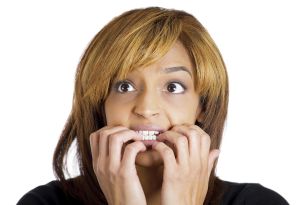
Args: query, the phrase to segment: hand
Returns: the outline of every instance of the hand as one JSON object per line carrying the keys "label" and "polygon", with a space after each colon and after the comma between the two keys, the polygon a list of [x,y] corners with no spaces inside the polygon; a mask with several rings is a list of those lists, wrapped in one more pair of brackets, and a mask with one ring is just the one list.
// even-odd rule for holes
{"label": "hand", "polygon": [[[136,141],[125,146],[124,144],[130,140],[141,140],[139,135],[133,131],[125,127],[117,126],[119,127],[105,127],[95,132],[90,135],[90,141],[93,163],[93,168],[99,184],[107,200],[108,204],[113,205],[120,205],[118,204],[127,205],[146,205],[146,199],[136,170],[135,163],[136,155],[140,152],[146,150],[146,146],[140,141]],[[124,153],[122,157],[122,147],[124,149]]]}
{"label": "hand", "polygon": [[[196,205],[203,204],[207,193],[210,174],[214,163],[219,154],[219,150],[214,150],[210,151],[210,136],[203,131],[202,129],[195,125],[187,126],[181,125],[183,126],[175,126],[170,130],[163,133],[158,136],[158,140],[161,141],[152,145],[153,149],[158,151],[163,159],[164,165],[163,181],[161,195],[161,205]],[[171,143],[174,147],[174,152],[167,144]]]}

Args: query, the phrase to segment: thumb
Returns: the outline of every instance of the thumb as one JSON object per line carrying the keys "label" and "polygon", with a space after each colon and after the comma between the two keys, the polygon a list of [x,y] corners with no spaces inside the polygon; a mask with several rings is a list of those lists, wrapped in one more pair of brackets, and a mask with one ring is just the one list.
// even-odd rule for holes
{"label": "thumb", "polygon": [[210,174],[214,165],[215,162],[218,157],[219,157],[220,151],[219,149],[213,149],[215,150],[211,150],[209,156],[208,165],[209,177],[210,175]]}

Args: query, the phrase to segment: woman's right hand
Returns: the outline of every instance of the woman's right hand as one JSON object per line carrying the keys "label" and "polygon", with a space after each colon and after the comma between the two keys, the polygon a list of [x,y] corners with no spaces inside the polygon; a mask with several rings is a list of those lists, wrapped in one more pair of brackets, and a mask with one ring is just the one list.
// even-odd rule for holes
{"label": "woman's right hand", "polygon": [[[101,189],[105,196],[109,205],[120,205],[118,204],[127,205],[146,205],[146,199],[139,179],[137,173],[135,165],[135,160],[138,153],[146,150],[146,146],[140,141],[141,137],[134,131],[122,126],[112,127],[106,126],[95,132],[90,135],[90,143],[92,155],[93,167],[96,176]],[[135,141],[127,145],[125,143],[130,140]],[[124,148],[123,156],[122,153]]]}

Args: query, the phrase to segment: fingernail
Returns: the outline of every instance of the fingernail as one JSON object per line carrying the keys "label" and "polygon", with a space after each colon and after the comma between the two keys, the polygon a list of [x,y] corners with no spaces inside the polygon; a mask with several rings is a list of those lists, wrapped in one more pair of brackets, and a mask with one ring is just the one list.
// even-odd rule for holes
{"label": "fingernail", "polygon": [[155,141],[154,141],[152,145],[152,148],[154,148],[157,144],[159,142]]}
{"label": "fingernail", "polygon": [[159,141],[161,141],[162,143],[163,139],[163,135],[164,136],[162,132],[161,134],[157,135],[157,136],[156,140]]}

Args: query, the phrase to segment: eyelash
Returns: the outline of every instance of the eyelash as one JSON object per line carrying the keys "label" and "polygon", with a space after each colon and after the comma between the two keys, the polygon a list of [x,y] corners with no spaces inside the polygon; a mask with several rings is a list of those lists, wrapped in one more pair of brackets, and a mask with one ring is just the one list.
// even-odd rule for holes
{"label": "eyelash", "polygon": [[175,81],[171,81],[167,83],[167,87],[168,86],[171,84],[178,84],[182,87],[183,91],[179,93],[175,93],[169,92],[172,94],[181,94],[185,93],[186,89],[186,86],[181,82]]}
{"label": "eyelash", "polygon": [[[115,91],[121,94],[124,94],[128,92],[132,92],[131,91],[123,92],[119,91],[120,86],[123,84],[130,84],[130,86],[131,86],[135,89],[133,85],[132,85],[133,83],[127,80],[122,81],[116,82],[114,86],[113,86]],[[186,89],[186,87],[183,83],[176,81],[171,81],[167,83],[167,87],[168,86],[171,84],[178,84],[183,88],[183,92],[179,93],[174,93],[170,92],[168,93],[175,94],[181,94],[185,93]],[[166,90],[168,91],[167,88]]]}
{"label": "eyelash", "polygon": [[132,86],[133,83],[127,80],[123,80],[123,81],[116,82],[114,86],[114,90],[119,93],[123,94],[127,92],[120,92],[119,89],[121,85],[127,83],[125,84],[129,84],[134,88],[133,84]]}

